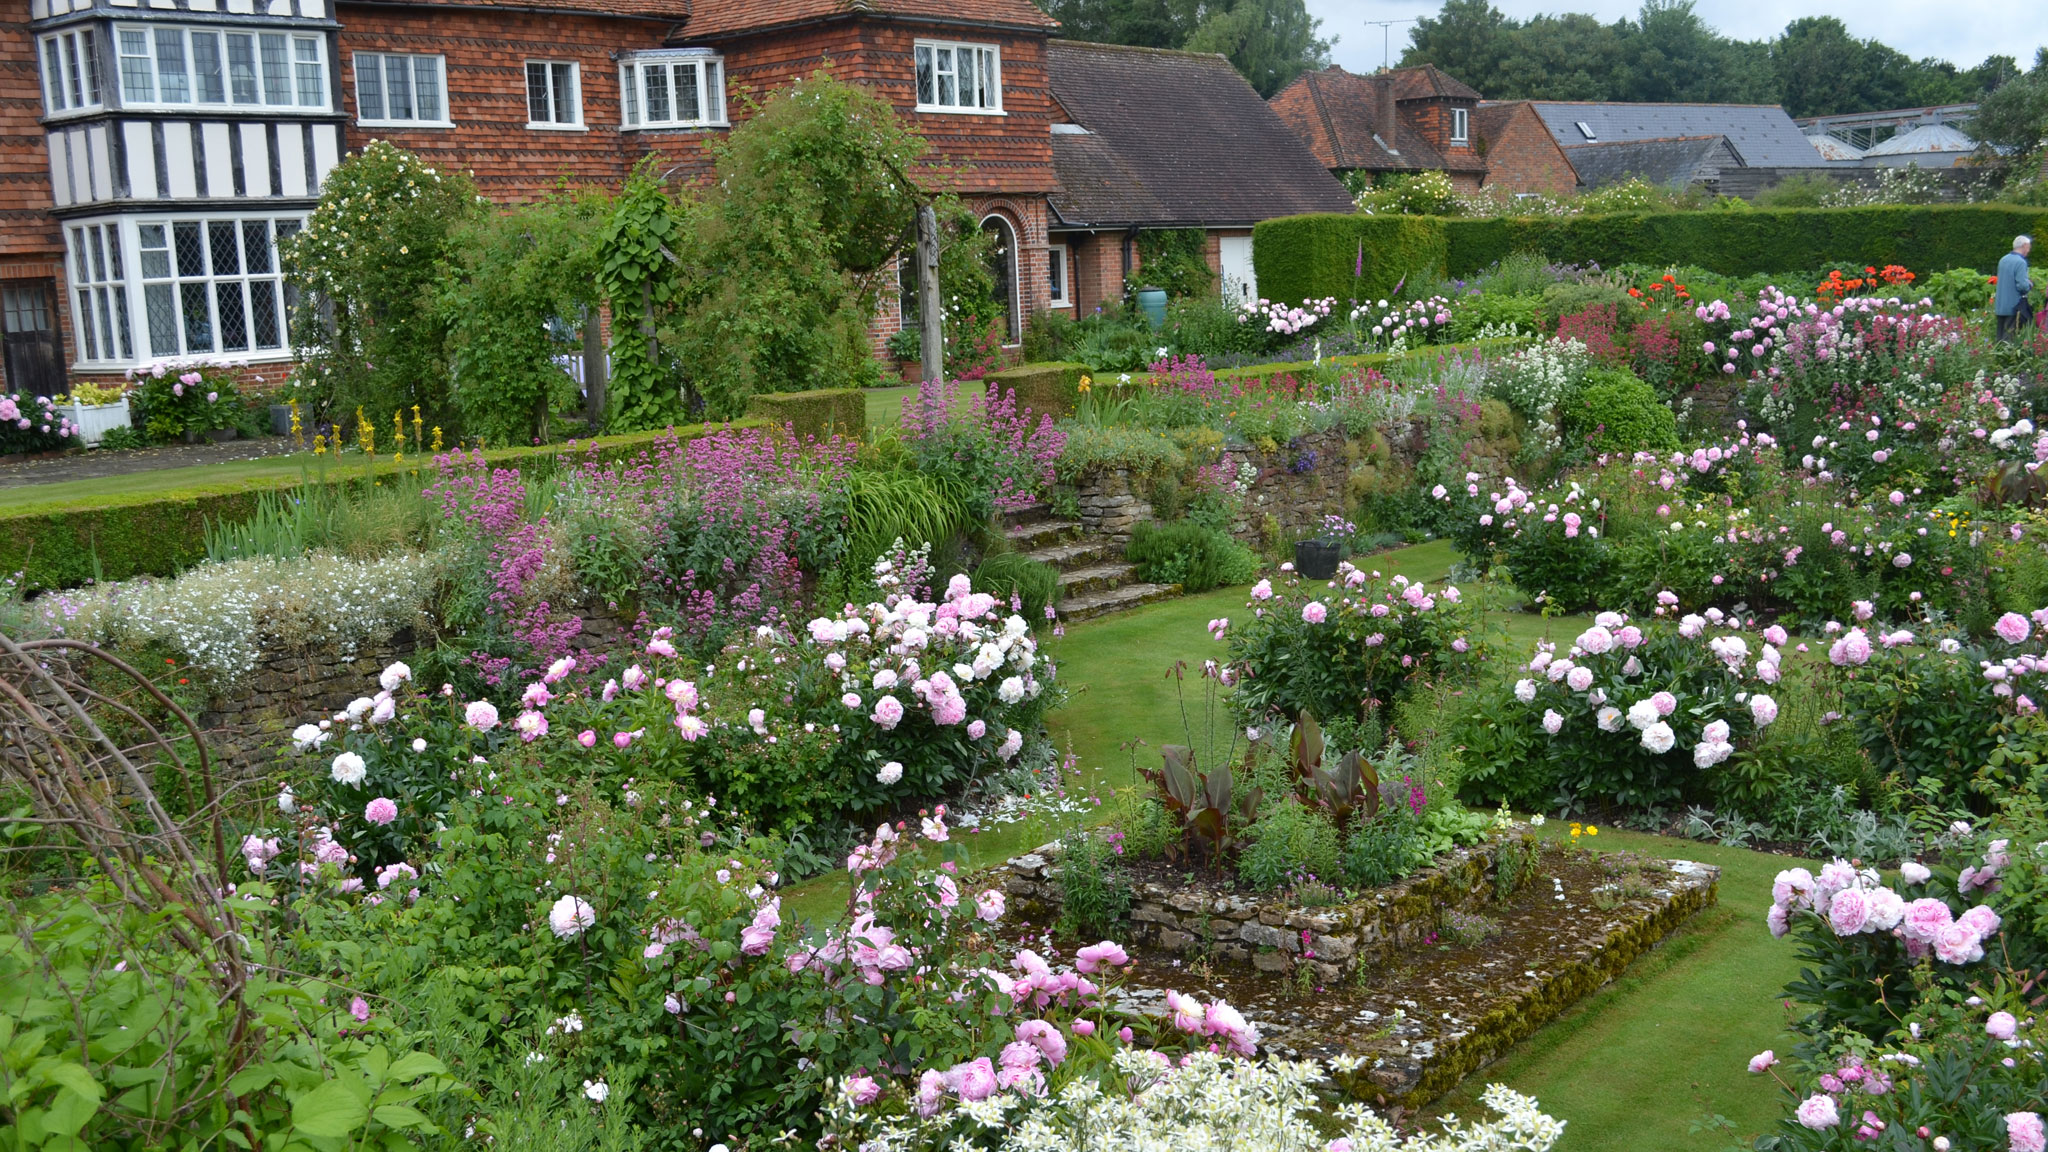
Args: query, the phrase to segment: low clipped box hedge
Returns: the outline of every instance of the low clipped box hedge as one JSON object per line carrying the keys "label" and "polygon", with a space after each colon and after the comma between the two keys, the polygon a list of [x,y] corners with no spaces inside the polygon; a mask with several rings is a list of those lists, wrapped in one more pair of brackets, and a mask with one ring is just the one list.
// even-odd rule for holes
{"label": "low clipped box hedge", "polygon": [[859,439],[864,438],[866,425],[865,395],[858,389],[830,389],[788,393],[761,393],[749,398],[745,410],[748,417],[791,428],[797,436],[823,438],[836,435]]}
{"label": "low clipped box hedge", "polygon": [[1012,392],[1018,409],[1059,418],[1072,414],[1078,405],[1080,379],[1091,370],[1085,363],[1052,361],[1026,364],[988,374],[984,379],[992,397],[1000,394],[999,390]]}
{"label": "low clipped box hedge", "polygon": [[[370,463],[335,462],[325,472],[204,484],[183,488],[105,496],[87,495],[0,508],[0,572],[19,573],[23,592],[146,576],[170,577],[204,560],[206,523],[243,520],[253,515],[262,493],[293,488],[307,482],[349,484],[419,466],[385,461]],[[720,425],[699,425],[555,444],[490,450],[483,455],[493,465],[540,477],[566,462],[592,455],[605,462],[623,461],[669,438],[688,440],[725,428],[767,427],[765,420],[748,420]]]}
{"label": "low clipped box hedge", "polygon": [[1718,210],[1510,218],[1452,218],[1311,214],[1263,221],[1254,228],[1254,262],[1259,285],[1268,298],[1293,303],[1309,298],[1366,299],[1389,295],[1402,279],[1419,273],[1469,277],[1511,253],[1530,250],[1562,263],[1694,265],[1732,277],[1816,269],[1838,261],[1874,265],[1899,264],[1924,274],[1959,267],[1984,267],[2010,250],[2013,236],[2048,231],[2048,211],[2019,205],[1898,205],[1855,208]]}

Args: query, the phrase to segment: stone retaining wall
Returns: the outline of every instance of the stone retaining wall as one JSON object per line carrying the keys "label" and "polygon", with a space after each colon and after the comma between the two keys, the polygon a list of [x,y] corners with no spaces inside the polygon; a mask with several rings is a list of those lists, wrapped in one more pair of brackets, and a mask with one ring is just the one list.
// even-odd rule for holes
{"label": "stone retaining wall", "polygon": [[[1255,546],[1263,544],[1267,517],[1277,520],[1284,541],[1316,535],[1324,516],[1347,513],[1347,483],[1353,455],[1341,431],[1309,434],[1270,452],[1247,446],[1225,448],[1220,459],[1232,477],[1248,476],[1241,513],[1229,530],[1238,540]],[[1136,524],[1155,519],[1148,477],[1126,469],[1107,469],[1083,475],[1075,484],[1083,529],[1123,545]]]}
{"label": "stone retaining wall", "polygon": [[[1134,942],[1177,954],[1208,957],[1269,972],[1286,972],[1305,962],[1325,984],[1352,976],[1360,966],[1377,967],[1396,951],[1421,945],[1448,912],[1473,912],[1494,901],[1494,853],[1489,847],[1455,849],[1432,867],[1348,904],[1312,909],[1295,908],[1286,897],[1259,899],[1191,886],[1141,882],[1135,885],[1129,936]],[[1060,846],[1054,842],[1008,862],[1005,890],[1012,901],[1037,912],[1031,919],[1054,918],[1062,898],[1057,873]],[[1521,835],[1533,844],[1533,833]]]}

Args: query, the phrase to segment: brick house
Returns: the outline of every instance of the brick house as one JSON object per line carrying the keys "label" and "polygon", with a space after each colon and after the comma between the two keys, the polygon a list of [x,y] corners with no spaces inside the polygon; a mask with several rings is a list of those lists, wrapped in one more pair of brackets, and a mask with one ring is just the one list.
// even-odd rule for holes
{"label": "brick house", "polygon": [[1475,90],[1429,64],[1359,76],[1336,67],[1303,74],[1271,99],[1274,108],[1332,173],[1372,175],[1443,171],[1464,192],[1493,187],[1512,193],[1568,194],[1579,184],[1568,158],[1535,110],[1526,103],[1486,104]]}
{"label": "brick house", "polygon": [[1203,229],[1207,234],[1205,256],[1227,299],[1257,299],[1251,256],[1251,227],[1261,220],[1307,212],[1349,212],[1350,195],[1299,143],[1224,56],[1054,40],[1048,44],[1048,73],[1061,118],[1051,126],[1052,159],[1061,187],[1051,196],[1051,304],[1081,314],[1122,296],[1126,280],[1142,267],[1135,239],[1142,229]]}
{"label": "brick house", "polygon": [[[771,91],[822,68],[871,88],[895,105],[932,143],[932,171],[962,195],[996,239],[1007,343],[1019,340],[1026,318],[1071,294],[1070,249],[1052,247],[1055,123],[1073,122],[1054,100],[1048,46],[1057,24],[1027,0],[745,0],[721,6],[670,0],[30,0],[27,20],[0,25],[0,111],[11,124],[0,159],[0,292],[6,388],[54,392],[69,378],[111,379],[158,358],[218,354],[280,376],[295,358],[276,241],[302,226],[331,167],[373,139],[388,139],[434,164],[472,172],[482,193],[501,204],[533,199],[565,183],[615,188],[644,156],[657,156],[668,178],[686,183],[709,175],[709,146]],[[889,300],[873,326],[877,341],[902,325],[902,302]],[[1150,125],[1158,133],[1182,132],[1168,106]]]}

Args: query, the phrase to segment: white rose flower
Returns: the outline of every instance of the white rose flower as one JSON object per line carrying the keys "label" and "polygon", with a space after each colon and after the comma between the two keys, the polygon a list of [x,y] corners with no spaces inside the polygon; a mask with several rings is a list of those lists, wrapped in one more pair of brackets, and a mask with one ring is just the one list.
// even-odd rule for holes
{"label": "white rose flower", "polygon": [[367,766],[362,757],[354,752],[343,752],[336,756],[331,765],[331,778],[338,783],[352,787],[359,785],[366,778]]}
{"label": "white rose flower", "polygon": [[564,895],[551,907],[549,915],[551,929],[559,939],[573,939],[595,923],[595,914],[591,904],[573,895]]}
{"label": "white rose flower", "polygon": [[1642,735],[1642,746],[1655,754],[1661,755],[1669,751],[1675,746],[1676,740],[1675,734],[1669,725],[1660,721],[1644,729]]}

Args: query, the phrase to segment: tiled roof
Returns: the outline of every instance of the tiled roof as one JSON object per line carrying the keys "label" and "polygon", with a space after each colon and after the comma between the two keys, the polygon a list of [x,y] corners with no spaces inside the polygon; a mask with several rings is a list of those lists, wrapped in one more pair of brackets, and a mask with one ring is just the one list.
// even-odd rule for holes
{"label": "tiled roof", "polygon": [[738,0],[730,3],[696,0],[696,9],[683,28],[684,37],[710,37],[810,22],[827,18],[859,15],[920,20],[942,24],[1053,29],[1059,25],[1028,0],[976,0],[972,4],[935,0]]}
{"label": "tiled roof", "polygon": [[1087,133],[1055,132],[1052,137],[1054,165],[1063,189],[1052,197],[1053,208],[1063,223],[1104,227],[1248,225],[1264,219],[1307,212],[1349,212],[1353,207],[1350,196],[1223,56],[1052,40],[1047,51],[1048,75],[1055,99]]}
{"label": "tiled roof", "polygon": [[1731,148],[1725,137],[1713,135],[1583,145],[1563,149],[1585,189],[1596,189],[1635,178],[1654,185],[1683,187],[1706,165],[1717,169],[1722,166],[1742,166],[1742,156]]}
{"label": "tiled roof", "polygon": [[1028,0],[978,0],[970,6],[939,0],[733,0],[721,3],[716,0],[508,0],[363,0],[370,3],[414,4],[429,7],[498,8],[572,12],[674,21],[682,25],[684,37],[708,37],[775,28],[829,18],[863,15],[921,20],[942,24],[1053,29],[1059,25]]}
{"label": "tiled roof", "polygon": [[360,2],[378,5],[483,9],[499,8],[530,11],[552,11],[681,22],[690,16],[694,0],[514,0],[502,3],[491,0],[337,0],[343,4]]}
{"label": "tiled roof", "polygon": [[1397,124],[1391,136],[1380,122],[1379,89],[1382,84],[1393,83],[1396,101],[1444,97],[1477,100],[1479,95],[1430,65],[1368,76],[1355,74],[1338,67],[1303,73],[1272,99],[1272,106],[1327,168],[1335,170],[1485,172],[1486,162],[1475,154],[1444,155],[1404,124]]}
{"label": "tiled roof", "polygon": [[[1780,106],[1774,105],[1619,103],[1530,101],[1557,143],[1568,150],[1591,143],[1611,143],[1707,136],[1725,136],[1749,167],[1819,167],[1827,164]],[[1581,121],[1592,131],[1590,139],[1578,126]]]}

